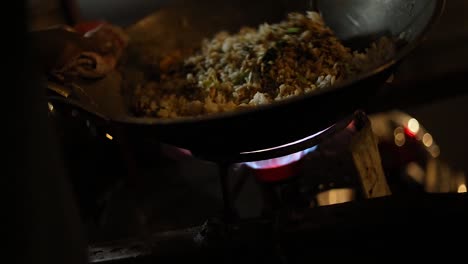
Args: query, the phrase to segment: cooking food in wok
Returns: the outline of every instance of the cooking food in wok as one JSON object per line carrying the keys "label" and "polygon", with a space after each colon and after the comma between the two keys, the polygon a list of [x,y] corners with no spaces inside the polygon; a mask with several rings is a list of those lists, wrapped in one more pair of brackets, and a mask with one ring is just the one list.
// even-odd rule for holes
{"label": "cooking food in wok", "polygon": [[[50,96],[56,110],[81,110],[109,127],[120,127],[133,139],[162,142],[189,149],[193,152],[216,153],[226,152],[237,153],[270,148],[300,140],[329,127],[359,109],[366,110],[368,104],[395,71],[400,62],[418,47],[443,10],[444,1],[440,0],[256,0],[238,0],[234,1],[204,0],[197,1],[179,0],[168,3],[131,26],[125,27],[128,43],[119,60],[117,71],[111,71],[99,81],[75,83],[87,94],[78,98]],[[114,61],[105,59],[105,70]],[[85,63],[92,60],[87,56]]]}
{"label": "cooking food in wok", "polygon": [[372,43],[363,51],[354,51],[343,44],[325,23],[319,13],[315,12],[298,13],[300,12],[289,13],[283,21],[273,24],[263,23],[256,28],[244,27],[234,34],[223,31],[216,34],[213,38],[204,40],[200,49],[193,54],[184,57],[180,51],[173,52],[164,56],[145,61],[150,65],[154,65],[144,79],[130,86],[133,92],[132,110],[136,115],[163,118],[173,118],[183,116],[193,116],[234,110],[240,107],[250,107],[269,103],[327,88],[344,80],[352,78],[376,67],[393,57],[396,51],[395,43],[391,38],[383,37]]}

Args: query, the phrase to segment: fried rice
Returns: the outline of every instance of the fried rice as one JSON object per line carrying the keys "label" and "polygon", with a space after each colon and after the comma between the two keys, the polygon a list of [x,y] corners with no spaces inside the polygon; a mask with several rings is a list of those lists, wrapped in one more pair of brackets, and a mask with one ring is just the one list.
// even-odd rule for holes
{"label": "fried rice", "polygon": [[133,90],[132,110],[136,115],[163,118],[173,118],[187,116],[195,116],[234,110],[244,107],[253,107],[327,88],[364,72],[391,58],[395,53],[394,41],[384,37],[373,43],[363,52],[354,51],[344,46],[331,29],[326,26],[321,16],[315,12],[290,13],[285,20],[276,24],[263,24],[256,28],[245,27],[235,34],[220,32],[210,39],[204,40],[200,49],[193,55],[183,58],[181,53],[174,52],[159,60],[154,76],[138,84]]}

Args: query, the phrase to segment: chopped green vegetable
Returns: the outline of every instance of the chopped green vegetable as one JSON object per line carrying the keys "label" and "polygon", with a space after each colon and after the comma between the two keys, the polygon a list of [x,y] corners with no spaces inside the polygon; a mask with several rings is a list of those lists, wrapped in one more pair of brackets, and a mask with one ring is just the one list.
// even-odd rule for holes
{"label": "chopped green vegetable", "polygon": [[290,27],[292,28],[288,28],[286,31],[286,33],[291,34],[299,33],[301,30],[301,28],[295,27]]}
{"label": "chopped green vegetable", "polygon": [[204,88],[208,88],[214,83],[210,80],[205,80],[206,81],[203,81],[202,85]]}

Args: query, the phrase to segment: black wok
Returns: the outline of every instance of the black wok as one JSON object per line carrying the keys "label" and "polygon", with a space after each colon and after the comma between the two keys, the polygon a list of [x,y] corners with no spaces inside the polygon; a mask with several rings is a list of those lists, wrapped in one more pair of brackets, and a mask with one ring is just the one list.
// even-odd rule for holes
{"label": "black wok", "polygon": [[264,22],[275,22],[283,19],[288,12],[316,9],[322,14],[326,22],[347,45],[357,49],[365,47],[382,35],[400,36],[405,40],[405,44],[393,59],[384,63],[379,67],[357,78],[321,91],[254,108],[199,117],[168,120],[135,117],[127,112],[125,92],[121,92],[120,87],[110,86],[97,91],[89,91],[97,108],[80,101],[55,97],[49,99],[58,106],[72,107],[76,110],[85,112],[110,129],[124,129],[128,136],[135,139],[162,142],[197,152],[227,154],[269,148],[298,140],[327,127],[351,114],[358,109],[366,109],[367,104],[391,75],[400,62],[421,43],[425,35],[443,10],[444,0],[329,0],[317,1],[295,0],[259,1],[245,0],[227,1],[205,0],[203,1],[178,1],[157,11],[153,14],[128,28],[129,33],[135,46],[152,44],[158,52],[164,53],[174,49],[198,46],[202,38],[208,37],[221,30],[228,30],[233,32],[246,25],[254,26]]}

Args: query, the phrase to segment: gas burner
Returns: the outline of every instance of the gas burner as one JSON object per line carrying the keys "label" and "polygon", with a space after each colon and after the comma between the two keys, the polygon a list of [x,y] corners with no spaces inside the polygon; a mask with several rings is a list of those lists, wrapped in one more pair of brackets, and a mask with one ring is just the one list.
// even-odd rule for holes
{"label": "gas burner", "polygon": [[[376,173],[367,176],[361,168],[374,166],[373,163],[380,163],[379,155],[375,141],[367,139],[371,133],[358,137],[362,144],[370,147],[361,147],[353,153],[349,150],[352,139],[363,130],[371,130],[368,118],[365,113],[358,111],[349,117],[309,136],[290,143],[265,149],[235,153],[221,156],[216,153],[203,153],[182,149],[167,145],[163,147],[166,154],[175,158],[192,158],[217,163],[224,204],[224,222],[233,223],[239,219],[239,215],[234,205],[236,197],[232,187],[233,183],[231,169],[234,165],[247,167],[247,176],[238,175],[233,178],[253,177],[260,189],[264,204],[261,214],[270,214],[282,208],[306,208],[314,204],[323,204],[322,200],[317,202],[316,194],[327,191],[327,189],[316,188],[319,184],[304,183],[303,178],[322,179],[327,185],[343,188],[347,187],[341,178],[353,177],[359,180],[346,182],[357,186],[356,189],[366,192],[365,197],[378,196],[387,192],[382,189],[377,192],[373,193],[373,183],[363,183],[361,187],[358,181],[368,177],[377,179]],[[341,171],[335,170],[337,176],[331,177],[329,172],[319,171],[324,175],[311,175],[303,177],[304,160],[313,159],[313,155],[325,156],[333,163],[335,159],[343,159],[347,167]],[[372,157],[365,157],[363,161],[353,161],[353,155],[367,155],[368,148],[374,150]],[[375,171],[381,172],[378,176],[383,177],[382,169],[378,165]],[[327,182],[328,178],[332,179],[331,185]],[[385,179],[381,182],[386,186]],[[340,154],[333,156],[335,152]],[[353,172],[344,171],[349,169]]]}
{"label": "gas burner", "polygon": [[[211,217],[202,226],[195,222],[192,228],[156,233],[142,242],[137,239],[93,247],[91,253],[92,262],[104,262],[120,258],[136,259],[165,257],[168,252],[179,257],[183,255],[175,252],[186,251],[206,250],[210,256],[227,248],[235,250],[239,249],[237,243],[254,252],[267,252],[275,258],[281,259],[285,245],[292,243],[299,245],[298,239],[307,237],[315,240],[318,229],[328,223],[327,217],[349,215],[340,213],[327,213],[331,210],[352,207],[354,211],[363,209],[357,202],[339,205],[335,205],[358,199],[360,203],[366,203],[365,199],[389,194],[388,190],[375,188],[374,186],[387,187],[377,146],[377,136],[373,133],[370,121],[364,113],[359,112],[349,118],[302,140],[281,146],[263,150],[239,153],[224,159],[217,158],[207,159],[208,155],[201,156],[187,150],[183,150],[167,145],[163,148],[166,154],[178,159],[203,159],[218,164],[224,203],[224,215]],[[259,202],[264,202],[254,210],[260,210],[260,215],[240,217],[242,211],[236,198],[236,185],[242,177],[246,177],[259,187],[258,194]],[[414,123],[409,128],[413,133],[417,130],[414,121],[407,120],[403,123]],[[288,238],[278,248],[277,237]],[[395,137],[394,128],[389,130],[391,138]],[[373,170],[376,174],[365,174]],[[419,131],[424,132],[421,124]],[[424,144],[422,135],[420,141]],[[395,206],[388,209],[394,210]]]}

